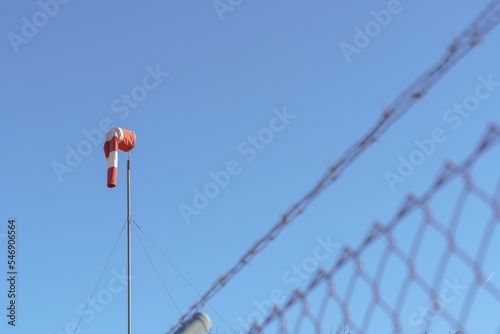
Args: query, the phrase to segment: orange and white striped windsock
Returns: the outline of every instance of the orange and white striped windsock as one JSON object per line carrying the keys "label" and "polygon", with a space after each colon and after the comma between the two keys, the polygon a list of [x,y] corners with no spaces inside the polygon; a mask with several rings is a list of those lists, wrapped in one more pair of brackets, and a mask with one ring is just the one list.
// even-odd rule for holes
{"label": "orange and white striped windsock", "polygon": [[106,140],[104,144],[104,150],[107,161],[108,168],[107,173],[107,186],[110,188],[115,188],[117,181],[118,153],[118,149],[127,152],[133,149],[136,143],[136,137],[134,132],[129,130],[124,129],[117,127],[112,127],[106,135]]}

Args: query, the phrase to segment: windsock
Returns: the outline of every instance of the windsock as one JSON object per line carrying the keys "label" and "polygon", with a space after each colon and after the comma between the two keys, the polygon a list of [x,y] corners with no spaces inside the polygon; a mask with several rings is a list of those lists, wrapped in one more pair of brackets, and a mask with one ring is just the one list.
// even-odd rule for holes
{"label": "windsock", "polygon": [[117,181],[118,153],[118,149],[127,152],[133,149],[135,145],[136,141],[136,137],[134,132],[129,130],[124,129],[117,127],[112,127],[106,135],[106,140],[104,144],[104,150],[107,161],[108,170],[107,171],[107,184],[108,188],[115,188]]}

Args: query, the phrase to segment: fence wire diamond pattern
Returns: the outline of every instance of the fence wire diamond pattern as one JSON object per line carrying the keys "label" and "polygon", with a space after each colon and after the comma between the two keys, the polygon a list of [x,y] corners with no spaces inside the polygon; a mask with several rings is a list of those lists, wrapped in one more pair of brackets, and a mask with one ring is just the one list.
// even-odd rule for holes
{"label": "fence wire diamond pattern", "polygon": [[493,125],[470,157],[460,165],[448,163],[427,192],[421,196],[410,195],[392,219],[387,224],[375,223],[358,248],[345,247],[332,268],[319,270],[304,289],[294,291],[282,307],[274,307],[261,324],[254,323],[249,333],[429,333],[500,333],[500,291],[494,275],[500,264],[500,146],[500,127]]}

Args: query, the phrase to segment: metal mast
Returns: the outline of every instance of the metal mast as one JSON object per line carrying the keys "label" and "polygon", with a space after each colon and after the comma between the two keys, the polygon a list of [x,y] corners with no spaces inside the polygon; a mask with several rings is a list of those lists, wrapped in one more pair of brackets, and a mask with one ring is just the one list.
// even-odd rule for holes
{"label": "metal mast", "polygon": [[131,334],[131,316],[132,318],[131,309],[131,276],[132,278],[131,271],[131,217],[130,184],[130,166],[131,168],[130,159],[130,151],[128,152],[127,171],[127,235],[128,243],[127,241],[128,255],[128,313],[128,334]]}

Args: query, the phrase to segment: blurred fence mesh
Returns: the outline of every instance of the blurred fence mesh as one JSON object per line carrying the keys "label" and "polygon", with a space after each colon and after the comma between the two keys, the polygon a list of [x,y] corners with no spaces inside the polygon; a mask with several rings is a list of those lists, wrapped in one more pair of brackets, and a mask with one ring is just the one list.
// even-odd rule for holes
{"label": "blurred fence mesh", "polygon": [[345,247],[331,268],[318,270],[311,280],[304,288],[294,291],[282,306],[273,308],[260,323],[254,323],[247,333],[462,333],[479,334],[500,333],[500,292],[494,272],[500,263],[500,146],[500,127],[492,125],[477,148],[463,164],[448,163],[427,192],[421,196],[410,195],[388,224],[375,223],[358,248]]}
{"label": "blurred fence mesh", "polygon": [[200,297],[179,319],[176,325],[172,326],[168,333],[174,333],[199,310],[206,305],[210,306],[209,301],[217,294],[259,254],[270,244],[298,217],[329,187],[361,156],[416,103],[425,97],[430,90],[457,64],[485,38],[500,22],[500,0],[491,0],[468,26],[455,38],[441,58],[408,86],[404,89],[384,111],[380,117],[365,135],[351,145],[327,170],[320,178],[316,185],[286,211],[278,222],[272,226],[268,232],[251,246],[230,269],[216,279],[204,294],[199,293]]}

